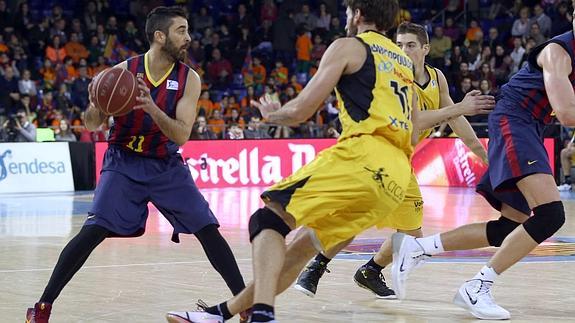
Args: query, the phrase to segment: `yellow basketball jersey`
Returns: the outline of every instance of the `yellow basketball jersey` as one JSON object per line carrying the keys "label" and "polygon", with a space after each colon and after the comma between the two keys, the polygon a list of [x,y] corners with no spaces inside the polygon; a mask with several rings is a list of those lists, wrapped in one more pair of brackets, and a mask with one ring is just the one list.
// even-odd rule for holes
{"label": "yellow basketball jersey", "polygon": [[[415,88],[418,96],[419,106],[421,110],[436,110],[440,108],[440,90],[439,85],[438,74],[437,70],[433,67],[429,65],[425,64],[424,68],[425,68],[429,76],[429,81],[425,84],[421,85],[416,82]],[[433,129],[427,129],[419,133],[418,139],[418,143],[430,135]]]}
{"label": "yellow basketball jersey", "polygon": [[369,31],[358,34],[356,38],[363,43],[367,52],[367,56],[363,66],[353,74],[342,76],[337,84],[336,91],[340,111],[339,115],[343,130],[339,142],[355,136],[366,135],[382,136],[395,146],[401,149],[409,155],[414,151],[409,140],[412,132],[411,113],[413,89],[413,64],[409,57],[394,43],[382,34],[374,31]]}

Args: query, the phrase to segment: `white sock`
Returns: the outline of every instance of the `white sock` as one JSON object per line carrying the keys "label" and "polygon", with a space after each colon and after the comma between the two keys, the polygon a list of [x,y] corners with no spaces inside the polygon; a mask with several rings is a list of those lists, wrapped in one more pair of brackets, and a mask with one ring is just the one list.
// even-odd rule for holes
{"label": "white sock", "polygon": [[496,278],[500,275],[496,273],[492,267],[488,267],[486,264],[474,277],[473,279],[487,280],[488,281],[495,282]]}
{"label": "white sock", "polygon": [[417,238],[416,240],[423,248],[425,253],[429,255],[433,255],[437,254],[442,253],[445,251],[442,244],[440,236],[440,234],[436,234],[431,236],[422,238]]}

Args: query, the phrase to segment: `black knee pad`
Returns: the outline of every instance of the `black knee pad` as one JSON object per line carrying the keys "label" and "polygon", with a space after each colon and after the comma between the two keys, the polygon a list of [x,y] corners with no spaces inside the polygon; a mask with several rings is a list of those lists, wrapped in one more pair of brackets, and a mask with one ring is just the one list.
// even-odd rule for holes
{"label": "black knee pad", "polygon": [[491,246],[497,247],[501,246],[503,241],[514,229],[521,224],[502,216],[499,219],[487,222],[486,233],[488,241]]}
{"label": "black knee pad", "polygon": [[562,227],[565,222],[565,214],[563,205],[561,201],[556,201],[535,207],[533,210],[534,215],[529,218],[523,225],[528,234],[538,243],[541,243],[545,240],[550,237]]}
{"label": "black knee pad", "polygon": [[284,221],[281,217],[280,217],[274,212],[266,207],[257,210],[251,217],[249,222],[249,226],[250,242],[264,229],[270,229],[275,231],[281,234],[284,238],[290,233],[291,229]]}

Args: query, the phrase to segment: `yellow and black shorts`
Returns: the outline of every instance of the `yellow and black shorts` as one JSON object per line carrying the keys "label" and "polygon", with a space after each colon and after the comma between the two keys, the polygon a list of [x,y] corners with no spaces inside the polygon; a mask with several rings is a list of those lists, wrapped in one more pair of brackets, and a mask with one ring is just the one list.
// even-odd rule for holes
{"label": "yellow and black shorts", "polygon": [[323,151],[309,164],[270,188],[261,195],[264,200],[280,203],[296,220],[296,226],[305,226],[313,230],[318,243],[316,247],[320,250],[327,250],[341,242],[349,239],[369,228],[385,221],[403,201],[410,180],[411,166],[408,158],[402,150],[392,145],[384,137],[365,136],[348,138]]}
{"label": "yellow and black shorts", "polygon": [[392,215],[384,218],[382,222],[377,224],[377,228],[388,228],[409,231],[418,229],[422,227],[423,211],[423,200],[419,185],[416,177],[412,170],[411,178],[406,191],[404,200],[393,213]]}

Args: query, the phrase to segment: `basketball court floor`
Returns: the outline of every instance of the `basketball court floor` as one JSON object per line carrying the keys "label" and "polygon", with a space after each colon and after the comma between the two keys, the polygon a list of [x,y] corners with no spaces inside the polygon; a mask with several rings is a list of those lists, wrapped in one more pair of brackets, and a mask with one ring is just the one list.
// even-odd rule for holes
{"label": "basketball court floor", "polygon": [[[208,262],[199,244],[193,236],[184,237],[179,245],[171,242],[171,226],[151,205],[146,235],[133,239],[109,239],[97,248],[85,265],[64,290],[54,305],[51,322],[164,322],[164,313],[171,310],[193,310],[197,299],[202,299],[210,304],[228,299],[229,293],[224,283]],[[411,275],[406,301],[378,300],[369,292],[356,286],[351,280],[356,268],[367,261],[391,231],[371,229],[360,236],[329,265],[330,271],[321,282],[315,298],[310,298],[291,288],[277,300],[277,315],[280,322],[446,322],[475,321],[471,315],[451,303],[454,294],[463,281],[472,277],[494,251],[490,249],[449,253],[435,257]],[[80,230],[91,203],[92,192],[71,194],[0,195],[0,323],[23,322],[26,311],[40,296],[62,247]],[[510,310],[513,322],[575,322],[575,193],[564,193],[567,217],[566,224],[553,239],[536,249],[533,254],[500,277],[493,292],[498,303]],[[260,206],[259,195],[264,188],[251,188],[202,190],[222,225],[221,229],[234,251],[246,281],[251,279],[251,251],[248,239],[248,218]],[[453,228],[463,224],[491,219],[497,215],[486,202],[471,189],[424,187],[425,210],[424,231],[427,235]],[[383,271],[390,282],[389,268]]]}

